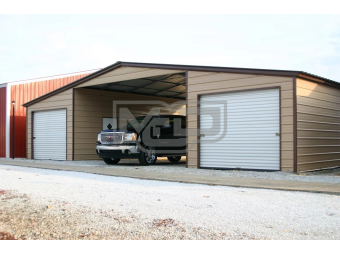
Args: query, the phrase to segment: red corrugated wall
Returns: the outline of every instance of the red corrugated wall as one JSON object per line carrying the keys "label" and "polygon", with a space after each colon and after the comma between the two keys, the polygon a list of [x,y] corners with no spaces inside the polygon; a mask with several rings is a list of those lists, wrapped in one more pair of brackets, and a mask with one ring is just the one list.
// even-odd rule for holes
{"label": "red corrugated wall", "polygon": [[0,87],[0,157],[6,157],[6,87],[2,87],[1,89]]}
{"label": "red corrugated wall", "polygon": [[[14,100],[15,102],[15,157],[19,157],[26,158],[26,108],[22,106],[25,103],[72,82],[81,78],[89,74],[81,74],[62,78],[47,80],[35,82],[22,84],[11,86],[11,102]],[[10,140],[10,155],[12,158],[12,141],[13,109],[11,104],[10,133],[11,131]]]}

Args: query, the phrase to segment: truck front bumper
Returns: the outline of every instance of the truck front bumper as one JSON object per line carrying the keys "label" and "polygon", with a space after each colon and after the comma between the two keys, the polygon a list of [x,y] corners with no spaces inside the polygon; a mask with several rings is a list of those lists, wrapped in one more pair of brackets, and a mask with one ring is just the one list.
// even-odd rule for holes
{"label": "truck front bumper", "polygon": [[101,158],[127,158],[125,159],[134,158],[138,158],[140,152],[137,145],[97,145],[96,147],[96,151],[97,155]]}

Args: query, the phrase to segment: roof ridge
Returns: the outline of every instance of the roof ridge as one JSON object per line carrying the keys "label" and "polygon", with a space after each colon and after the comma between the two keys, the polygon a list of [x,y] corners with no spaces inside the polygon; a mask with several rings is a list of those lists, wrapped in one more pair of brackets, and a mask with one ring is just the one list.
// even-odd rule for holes
{"label": "roof ridge", "polygon": [[109,72],[117,68],[125,66],[126,67],[154,68],[163,69],[177,70],[182,71],[197,71],[218,72],[222,72],[239,73],[248,74],[291,77],[294,78],[298,77],[304,79],[305,77],[301,77],[301,75],[306,75],[311,80],[318,81],[331,86],[335,86],[340,88],[340,83],[335,81],[331,80],[304,72],[300,71],[281,70],[269,69],[236,68],[230,67],[197,66],[191,65],[160,64],[149,63],[129,62],[118,61],[113,64],[106,67],[66,85],[33,100],[28,102],[22,105],[26,107],[51,96],[62,92],[63,91],[73,88],[87,81]]}

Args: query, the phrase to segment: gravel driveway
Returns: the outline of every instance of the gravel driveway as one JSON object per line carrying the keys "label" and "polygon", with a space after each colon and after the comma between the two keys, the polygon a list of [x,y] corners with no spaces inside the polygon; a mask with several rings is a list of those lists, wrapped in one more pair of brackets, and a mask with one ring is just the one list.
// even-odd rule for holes
{"label": "gravel driveway", "polygon": [[7,232],[19,239],[340,239],[340,196],[297,192],[212,186],[132,179],[75,172],[56,171],[22,167],[0,165],[0,232]]}
{"label": "gravel driveway", "polygon": [[[303,181],[310,182],[340,183],[340,169],[338,172],[339,175],[330,174],[320,175],[305,175],[307,174],[298,175],[294,173],[289,173],[277,171],[271,172],[251,171],[229,170],[215,170],[191,168],[186,168],[185,165],[186,160],[184,156],[179,163],[171,163],[165,158],[159,158],[156,164],[151,166],[141,166],[137,159],[124,159],[117,165],[108,165],[101,160],[75,161],[63,161],[41,160],[14,159],[14,161],[40,162],[52,164],[70,165],[87,166],[91,166],[107,168],[132,169],[140,169],[144,171],[163,173],[185,174],[218,176],[225,177],[233,177],[256,178],[264,179],[283,180]],[[0,165],[2,159],[0,157]],[[7,158],[2,160],[8,160]]]}

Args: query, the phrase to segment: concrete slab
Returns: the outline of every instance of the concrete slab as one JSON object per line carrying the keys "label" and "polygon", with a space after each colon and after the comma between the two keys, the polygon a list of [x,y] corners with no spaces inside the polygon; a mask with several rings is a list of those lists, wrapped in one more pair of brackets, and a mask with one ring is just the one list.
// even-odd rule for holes
{"label": "concrete slab", "polygon": [[50,164],[38,162],[34,162],[22,161],[22,162],[7,160],[1,160],[0,164],[27,167],[47,169],[66,171],[73,171],[112,176],[134,178],[152,180],[176,182],[197,184],[226,186],[237,187],[255,188],[270,189],[290,191],[310,192],[340,195],[340,183],[307,182],[303,181],[279,180],[252,178],[228,177],[181,174],[159,173],[133,169],[120,169],[118,165],[117,168],[111,168],[87,166],[64,165],[60,164]]}

